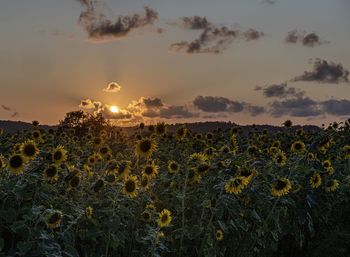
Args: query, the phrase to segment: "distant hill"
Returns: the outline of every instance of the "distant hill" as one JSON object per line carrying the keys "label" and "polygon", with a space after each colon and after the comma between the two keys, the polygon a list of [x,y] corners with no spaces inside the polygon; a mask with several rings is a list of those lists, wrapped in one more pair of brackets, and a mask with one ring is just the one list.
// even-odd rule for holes
{"label": "distant hill", "polygon": [[[241,126],[231,122],[198,122],[196,123],[185,123],[186,127],[193,132],[204,133],[216,130],[220,128],[224,130],[230,129],[236,126],[240,127],[245,134],[253,130],[253,125],[247,125]],[[32,129],[33,125],[30,123],[19,121],[8,121],[0,120],[0,128],[4,129],[5,133],[9,133],[13,134],[19,131]],[[267,125],[256,125],[256,129],[259,131],[266,129],[271,133],[273,133],[283,129],[282,127]],[[306,131],[311,131],[309,130],[317,131],[322,129],[320,127],[309,125],[304,126],[293,126],[292,130],[302,128]],[[169,132],[174,132],[184,124],[168,124],[167,128]],[[132,134],[138,131],[138,127],[123,127],[122,130],[128,134]],[[52,128],[56,128],[58,126],[40,125],[39,124],[39,128],[46,129]]]}
{"label": "distant hill", "polygon": [[[19,131],[32,129],[33,127],[33,125],[31,123],[19,121],[9,121],[0,120],[0,128],[3,128],[5,133],[9,133],[11,134],[15,133]],[[51,128],[55,128],[55,126],[41,125],[39,125],[39,128],[47,129],[53,127]]]}

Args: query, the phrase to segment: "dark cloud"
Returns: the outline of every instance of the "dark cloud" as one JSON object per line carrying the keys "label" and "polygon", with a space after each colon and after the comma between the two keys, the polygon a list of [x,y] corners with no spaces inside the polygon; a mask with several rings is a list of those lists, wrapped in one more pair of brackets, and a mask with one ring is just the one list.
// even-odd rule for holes
{"label": "dark cloud", "polygon": [[193,105],[203,112],[210,113],[220,113],[224,112],[229,113],[235,113],[246,112],[252,116],[256,116],[261,114],[266,111],[264,107],[260,106],[256,106],[248,103],[231,100],[227,98],[223,97],[205,96],[198,96],[193,100]]}
{"label": "dark cloud", "polygon": [[3,105],[1,105],[2,109],[4,109],[6,111],[10,111],[13,109],[11,107]]}
{"label": "dark cloud", "polygon": [[168,119],[175,118],[190,118],[199,117],[199,113],[190,112],[185,106],[169,106],[165,108],[161,108],[159,111],[159,117]]}
{"label": "dark cloud", "polygon": [[308,33],[304,31],[302,32],[300,32],[296,30],[291,30],[293,31],[289,31],[285,39],[285,42],[288,43],[293,44],[297,44],[299,43],[303,45],[303,46],[310,47],[320,46],[320,45],[328,43],[329,42],[321,40],[319,36],[314,32]]}
{"label": "dark cloud", "polygon": [[245,41],[256,40],[263,36],[265,34],[254,29],[250,29],[246,31],[242,31],[238,29],[230,29],[225,26],[217,26],[206,19],[206,17],[195,16],[191,17],[183,17],[181,20],[180,26],[186,29],[197,30],[202,30],[202,31],[198,38],[197,38],[192,41],[183,41],[175,43],[170,46],[170,50],[179,52],[180,51],[185,52],[190,54],[195,53],[211,53],[218,54],[227,49],[230,44],[236,39],[244,39]]}
{"label": "dark cloud", "polygon": [[84,7],[84,11],[81,12],[79,19],[79,23],[84,27],[88,34],[91,39],[118,38],[126,36],[129,33],[134,30],[148,25],[152,25],[158,18],[158,13],[154,10],[146,6],[144,8],[144,14],[139,14],[137,13],[132,15],[120,16],[114,21],[109,20],[104,14],[98,12],[95,6],[96,1],[92,0],[78,0],[82,5]]}
{"label": "dark cloud", "polygon": [[1,105],[1,107],[4,111],[11,112],[12,112],[11,117],[14,117],[19,116],[19,112],[18,112],[14,109],[11,107],[5,105]]}
{"label": "dark cloud", "polygon": [[182,24],[183,27],[187,29],[207,29],[212,26],[214,26],[205,18],[207,17],[194,16],[192,17],[185,17],[181,18]]}
{"label": "dark cloud", "polygon": [[268,98],[275,97],[300,97],[304,95],[304,92],[297,89],[293,87],[288,87],[286,82],[281,84],[275,84],[264,87],[259,87],[261,86],[256,87],[255,90],[260,91],[260,90],[263,91],[263,95]]}
{"label": "dark cloud", "polygon": [[329,62],[325,60],[317,59],[316,59],[314,63],[314,66],[312,71],[306,71],[301,75],[294,78],[290,81],[298,82],[296,81],[313,81],[321,83],[326,83],[337,84],[343,82],[349,82],[348,78],[349,74],[348,70],[344,68],[342,64],[337,64],[333,62]]}
{"label": "dark cloud", "polygon": [[143,102],[147,108],[158,107],[162,107],[163,105],[163,104],[160,98],[143,98]]}
{"label": "dark cloud", "polygon": [[117,83],[115,82],[111,82],[111,84],[110,82],[104,90],[103,88],[103,91],[111,93],[115,93],[120,91],[121,90],[121,86]]}
{"label": "dark cloud", "polygon": [[330,100],[324,101],[320,103],[321,106],[326,113],[337,116],[350,115],[350,101],[345,99],[339,100],[332,99]]}
{"label": "dark cloud", "polygon": [[270,112],[274,117],[280,117],[284,115],[299,117],[317,116],[322,114],[323,113],[319,106],[317,101],[315,101],[308,97],[296,97],[298,98],[289,99],[285,99],[281,101],[275,101],[271,103],[271,107]]}
{"label": "dark cloud", "polygon": [[90,99],[83,99],[82,101],[81,99],[79,106],[80,108],[89,109],[94,109],[98,110],[102,108],[103,104],[99,101],[95,101]]}

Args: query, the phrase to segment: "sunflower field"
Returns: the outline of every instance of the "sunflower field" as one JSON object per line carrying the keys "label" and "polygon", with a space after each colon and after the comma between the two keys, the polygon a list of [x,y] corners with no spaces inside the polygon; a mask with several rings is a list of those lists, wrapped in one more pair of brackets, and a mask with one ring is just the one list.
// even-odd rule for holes
{"label": "sunflower field", "polygon": [[316,130],[297,129],[288,120],[273,133],[253,125],[248,132],[237,126],[227,129],[220,128],[206,133],[192,132],[183,125],[172,131],[163,123],[146,126],[142,123],[135,129],[135,133],[127,134],[122,129],[108,125],[90,127],[84,132],[73,126],[44,130],[34,121],[31,130],[10,134],[0,131],[0,256],[92,257],[97,256],[133,257],[182,256],[258,257],[308,256],[323,257],[350,256],[350,121],[332,124],[328,127]]}

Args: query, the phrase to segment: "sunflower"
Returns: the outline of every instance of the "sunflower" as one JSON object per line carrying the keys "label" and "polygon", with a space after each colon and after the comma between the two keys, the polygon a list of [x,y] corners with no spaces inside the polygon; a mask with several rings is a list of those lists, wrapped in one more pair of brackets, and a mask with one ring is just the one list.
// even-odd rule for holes
{"label": "sunflower", "polygon": [[125,178],[129,175],[130,171],[130,165],[131,165],[129,161],[124,160],[120,162],[117,167],[117,172],[119,176],[119,177],[124,178]]}
{"label": "sunflower", "polygon": [[145,157],[149,157],[157,147],[157,146],[153,138],[145,138],[137,141],[135,149],[135,152],[137,156]]}
{"label": "sunflower", "polygon": [[304,133],[303,129],[298,129],[295,133],[295,135],[299,137],[303,135]]}
{"label": "sunflower", "polygon": [[22,155],[18,154],[15,154],[11,156],[8,163],[9,168],[14,174],[18,175],[22,173],[24,173],[23,172],[25,165],[25,159]]}
{"label": "sunflower", "polygon": [[1,154],[0,156],[0,171],[1,173],[2,169],[6,167],[6,163],[4,158]]}
{"label": "sunflower", "polygon": [[235,134],[233,134],[230,139],[230,144],[232,152],[235,153],[239,150],[239,147],[237,137]]}
{"label": "sunflower", "polygon": [[158,223],[159,227],[164,227],[169,226],[170,223],[172,219],[171,214],[171,212],[169,210],[165,209],[163,209],[161,213],[159,215]]}
{"label": "sunflower", "polygon": [[188,173],[188,182],[190,185],[194,185],[199,183],[201,179],[201,175],[198,174],[195,170],[196,170],[195,168],[191,168]]}
{"label": "sunflower", "polygon": [[224,234],[222,230],[220,229],[218,229],[215,234],[215,237],[217,241],[219,241],[223,240]]}
{"label": "sunflower", "polygon": [[59,164],[67,160],[67,152],[62,145],[58,145],[55,149],[52,154],[52,158],[53,162],[56,162],[54,163]]}
{"label": "sunflower", "polygon": [[46,169],[45,168],[44,174],[44,178],[49,181],[52,182],[53,182],[57,181],[59,176],[58,175],[58,166],[53,164],[51,165]]}
{"label": "sunflower", "polygon": [[300,153],[304,152],[306,148],[304,143],[302,141],[298,140],[299,141],[295,141],[291,146],[291,151],[295,153]]}
{"label": "sunflower", "polygon": [[204,150],[204,151],[206,155],[210,158],[214,157],[215,153],[215,149],[213,147],[209,147]]}
{"label": "sunflower", "polygon": [[255,174],[256,174],[256,170],[248,168],[241,168],[238,173],[238,177],[240,177],[244,178],[244,184],[245,186],[249,184],[252,180]]}
{"label": "sunflower", "polygon": [[93,212],[93,208],[90,206],[88,206],[85,210],[85,214],[88,219],[92,219]]}
{"label": "sunflower", "polygon": [[62,213],[62,212],[58,210],[54,210],[54,211],[49,212],[47,216],[46,217],[45,221],[48,228],[52,228],[53,229],[59,227],[61,223]]}
{"label": "sunflower", "polygon": [[283,124],[285,127],[290,128],[292,125],[292,121],[290,120],[286,120]]}
{"label": "sunflower", "polygon": [[328,192],[332,192],[336,190],[339,186],[339,181],[335,179],[331,180],[329,180],[326,184],[325,191]]}
{"label": "sunflower", "polygon": [[311,188],[316,189],[314,188],[318,188],[321,185],[322,181],[321,177],[319,173],[314,173],[311,177],[309,181],[310,183]]}
{"label": "sunflower", "polygon": [[350,159],[350,145],[346,145],[343,147],[344,155],[344,159]]}
{"label": "sunflower", "polygon": [[136,197],[138,188],[138,180],[136,176],[134,175],[130,175],[132,176],[127,177],[124,182],[123,189],[123,193],[127,195],[132,198],[135,197]]}
{"label": "sunflower", "polygon": [[292,186],[290,180],[286,178],[278,178],[272,185],[272,190],[271,188],[272,195],[280,197],[281,196],[288,194]]}
{"label": "sunflower", "polygon": [[200,175],[206,174],[209,170],[210,169],[210,165],[209,164],[204,162],[205,163],[199,163],[201,164],[197,165],[196,170],[196,172]]}
{"label": "sunflower", "polygon": [[144,174],[141,178],[140,185],[143,190],[147,190],[149,188],[150,182],[150,178],[148,176],[144,176]]}
{"label": "sunflower", "polygon": [[276,154],[274,156],[275,163],[280,166],[284,166],[286,163],[286,159],[287,159],[285,154],[282,150],[278,150]]}
{"label": "sunflower", "polygon": [[108,172],[108,175],[107,173],[104,179],[107,183],[112,185],[116,183],[117,182],[117,178],[116,174],[115,174],[112,172]]}
{"label": "sunflower", "polygon": [[95,191],[96,193],[100,191],[104,186],[104,180],[100,179],[98,179],[93,186],[94,193]]}
{"label": "sunflower", "polygon": [[245,186],[245,178],[241,177],[235,177],[226,182],[225,187],[225,191],[228,193],[237,195],[241,193]]}
{"label": "sunflower", "polygon": [[330,160],[327,160],[323,161],[322,165],[325,170],[326,170],[332,167],[332,164]]}
{"label": "sunflower", "polygon": [[160,123],[158,123],[155,128],[156,133],[161,136],[163,136],[166,132],[166,127],[164,122]]}
{"label": "sunflower", "polygon": [[148,223],[151,221],[152,215],[151,217],[151,212],[149,210],[145,210],[142,214],[142,217],[144,220],[145,221]]}
{"label": "sunflower", "polygon": [[311,161],[315,160],[315,155],[312,153],[308,153],[307,157],[309,161]]}
{"label": "sunflower", "polygon": [[23,156],[28,159],[33,159],[39,152],[39,151],[34,141],[32,140],[28,140],[24,142],[20,145],[20,151],[22,155]]}
{"label": "sunflower", "polygon": [[177,173],[179,171],[180,167],[180,166],[177,161],[171,160],[173,161],[169,161],[168,166],[168,170],[169,174],[172,174],[170,175]]}
{"label": "sunflower", "polygon": [[229,147],[225,145],[226,146],[223,146],[220,148],[220,152],[224,154],[228,154],[230,152],[230,148]]}
{"label": "sunflower", "polygon": [[153,210],[151,211],[156,211],[156,208],[154,204],[152,203],[150,203],[146,205],[146,209]]}
{"label": "sunflower", "polygon": [[41,136],[41,132],[38,130],[34,130],[31,134],[32,138],[35,140],[40,140]]}
{"label": "sunflower", "polygon": [[106,156],[111,152],[111,149],[107,146],[103,146],[99,148],[99,154],[100,154],[105,157]]}
{"label": "sunflower", "polygon": [[179,128],[176,132],[176,136],[177,140],[182,141],[186,136],[187,132],[187,128],[183,126]]}
{"label": "sunflower", "polygon": [[147,164],[143,166],[142,174],[143,176],[147,176],[149,178],[155,178],[158,173],[158,168],[159,168],[158,166],[153,163],[155,162],[152,162]]}
{"label": "sunflower", "polygon": [[190,155],[189,160],[190,162],[197,163],[202,163],[208,160],[208,157],[203,153],[194,153]]}

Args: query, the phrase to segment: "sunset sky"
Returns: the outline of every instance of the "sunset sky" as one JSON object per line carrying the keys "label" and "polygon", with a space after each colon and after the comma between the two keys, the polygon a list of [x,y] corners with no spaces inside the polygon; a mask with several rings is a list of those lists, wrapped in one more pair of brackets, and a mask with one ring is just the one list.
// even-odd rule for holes
{"label": "sunset sky", "polygon": [[[92,112],[102,112],[104,116],[119,124],[133,124],[141,121],[150,122],[164,121],[169,123],[182,122],[229,120],[241,124],[280,124],[287,119],[292,119],[294,123],[319,125],[333,121],[340,121],[350,117],[350,85],[349,81],[350,57],[350,0],[344,0],[185,0],[29,0],[0,0],[0,30],[1,34],[0,55],[0,119],[31,121],[35,119],[44,124],[57,124],[67,112],[80,109]],[[110,111],[110,106],[117,106],[119,110],[115,114]]]}

